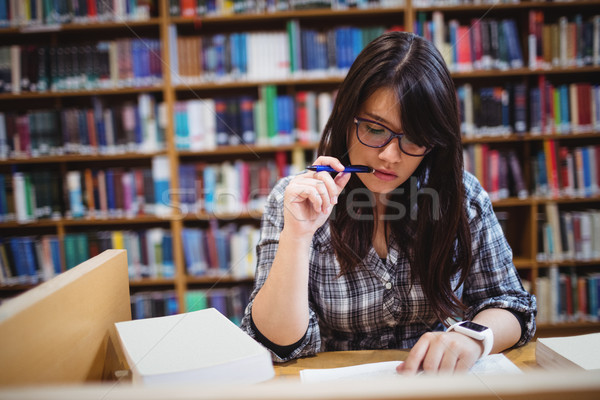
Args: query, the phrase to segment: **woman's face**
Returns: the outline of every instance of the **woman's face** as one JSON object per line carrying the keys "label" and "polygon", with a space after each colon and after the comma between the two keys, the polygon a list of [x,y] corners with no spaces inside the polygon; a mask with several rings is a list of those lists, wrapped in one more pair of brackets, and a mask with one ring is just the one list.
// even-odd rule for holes
{"label": "woman's face", "polygon": [[[356,136],[356,126],[354,125],[350,135],[348,153],[351,164],[360,164],[369,166],[376,171],[372,174],[361,173],[357,175],[366,187],[374,193],[386,194],[392,191],[405,182],[413,173],[422,161],[423,157],[410,156],[402,152],[399,147],[398,138],[394,138],[386,146],[379,148],[373,148],[363,145]],[[401,133],[402,129],[396,96],[390,88],[380,88],[367,99],[359,110],[357,117],[369,119],[377,122],[396,132]]]}

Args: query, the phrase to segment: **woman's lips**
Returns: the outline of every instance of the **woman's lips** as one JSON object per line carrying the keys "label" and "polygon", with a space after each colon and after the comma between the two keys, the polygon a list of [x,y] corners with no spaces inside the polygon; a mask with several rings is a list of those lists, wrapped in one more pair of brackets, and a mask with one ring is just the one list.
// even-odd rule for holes
{"label": "woman's lips", "polygon": [[375,170],[374,174],[377,178],[385,181],[389,181],[393,180],[397,178],[396,174],[390,171],[382,170]]}

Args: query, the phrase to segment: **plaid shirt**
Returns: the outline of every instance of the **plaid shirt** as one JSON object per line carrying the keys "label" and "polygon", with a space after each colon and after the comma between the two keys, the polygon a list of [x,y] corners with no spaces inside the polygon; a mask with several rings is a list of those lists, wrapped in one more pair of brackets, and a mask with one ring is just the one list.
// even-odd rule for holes
{"label": "plaid shirt", "polygon": [[[309,296],[310,318],[307,333],[296,349],[284,359],[272,352],[274,361],[280,362],[325,351],[363,349],[410,349],[425,332],[445,329],[435,316],[419,284],[411,285],[410,267],[407,259],[395,243],[390,244],[386,261],[382,260],[372,247],[362,262],[364,268],[357,268],[352,273],[339,276],[340,267],[331,244],[329,225],[326,223],[316,231],[311,244],[309,262]],[[470,273],[464,284],[455,291],[468,308],[464,319],[471,319],[485,308],[502,308],[521,314],[525,327],[517,346],[527,343],[535,332],[536,299],[525,291],[512,261],[512,253],[494,213],[490,199],[474,176],[466,172],[464,176],[467,210],[472,239],[472,264]],[[266,280],[278,247],[279,236],[284,224],[283,209],[284,190],[292,177],[287,177],[278,182],[268,198],[262,222],[260,242],[257,247],[258,263],[253,290],[241,326],[250,336],[255,337],[250,318],[254,297]],[[453,287],[458,283],[458,276],[454,276]]]}

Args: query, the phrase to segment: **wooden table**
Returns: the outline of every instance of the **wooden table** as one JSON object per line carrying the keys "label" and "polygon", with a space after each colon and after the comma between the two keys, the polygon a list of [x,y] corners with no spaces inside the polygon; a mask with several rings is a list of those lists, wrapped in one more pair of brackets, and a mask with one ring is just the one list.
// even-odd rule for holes
{"label": "wooden table", "polygon": [[[369,363],[398,360],[403,362],[408,354],[408,350],[359,350],[357,351],[347,351],[325,352],[319,353],[314,356],[302,358],[274,365],[276,376],[287,376],[285,377],[299,376],[300,370],[305,369],[342,367]],[[522,370],[529,370],[538,368],[535,359],[535,342],[531,342],[522,347],[505,351],[503,354]]]}

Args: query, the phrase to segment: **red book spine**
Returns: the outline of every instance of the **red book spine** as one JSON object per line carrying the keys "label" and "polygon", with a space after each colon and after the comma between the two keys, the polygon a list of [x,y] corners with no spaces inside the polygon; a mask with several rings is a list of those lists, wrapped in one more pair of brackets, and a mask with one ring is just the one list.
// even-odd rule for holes
{"label": "red book spine", "polygon": [[94,149],[95,153],[99,151],[98,146],[96,126],[94,117],[94,113],[93,109],[86,110],[86,119],[88,131],[89,139],[90,146]]}
{"label": "red book spine", "polygon": [[87,3],[87,7],[88,17],[90,17],[94,19],[97,17],[97,13],[96,0],[88,0]]}
{"label": "red book spine", "polygon": [[180,0],[181,10],[181,16],[184,17],[194,17],[196,14],[196,0]]}

